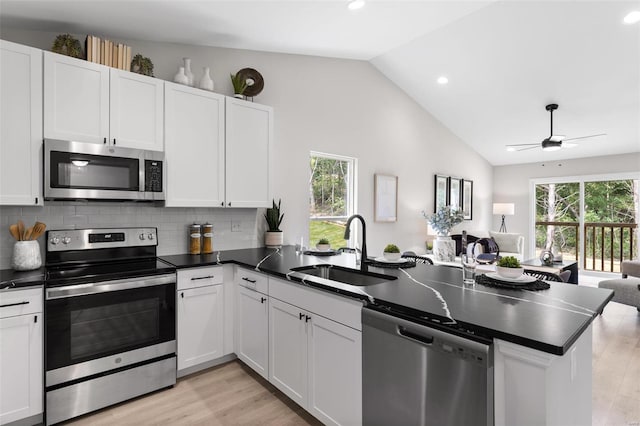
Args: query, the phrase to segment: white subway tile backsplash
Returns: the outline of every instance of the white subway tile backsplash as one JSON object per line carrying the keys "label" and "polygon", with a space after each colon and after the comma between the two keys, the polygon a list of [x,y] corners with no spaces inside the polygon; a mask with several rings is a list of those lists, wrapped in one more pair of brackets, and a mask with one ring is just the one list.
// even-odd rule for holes
{"label": "white subway tile backsplash", "polygon": [[[77,229],[95,227],[120,227],[149,226],[158,228],[158,254],[165,255],[184,253],[188,252],[188,224],[210,222],[214,229],[214,250],[225,250],[263,246],[262,235],[257,231],[264,209],[212,208],[167,208],[160,206],[146,204],[73,201],[58,202],[46,202],[46,206],[28,206],[22,207],[0,206],[0,269],[9,269],[14,241],[8,231],[8,225],[16,222],[21,218],[29,227],[37,220],[46,224],[48,229]],[[231,222],[240,224],[240,232],[231,232]],[[39,240],[44,251],[44,237]]]}

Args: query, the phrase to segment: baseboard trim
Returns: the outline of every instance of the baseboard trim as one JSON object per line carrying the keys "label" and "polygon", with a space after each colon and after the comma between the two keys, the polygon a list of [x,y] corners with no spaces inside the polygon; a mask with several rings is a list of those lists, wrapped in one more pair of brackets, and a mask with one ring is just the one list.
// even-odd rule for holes
{"label": "baseboard trim", "polygon": [[215,360],[209,361],[177,371],[177,377],[179,378],[187,376],[200,371],[226,363],[233,360],[237,358],[236,353],[231,353]]}

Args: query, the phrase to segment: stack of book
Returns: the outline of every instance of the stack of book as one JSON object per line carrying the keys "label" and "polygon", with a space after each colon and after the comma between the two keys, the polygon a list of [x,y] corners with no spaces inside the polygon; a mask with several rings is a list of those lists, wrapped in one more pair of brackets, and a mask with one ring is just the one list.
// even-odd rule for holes
{"label": "stack of book", "polygon": [[109,66],[115,68],[129,71],[132,58],[132,52],[131,47],[121,43],[117,44],[109,40],[103,39],[92,35],[88,35],[86,41],[86,47],[87,61]]}

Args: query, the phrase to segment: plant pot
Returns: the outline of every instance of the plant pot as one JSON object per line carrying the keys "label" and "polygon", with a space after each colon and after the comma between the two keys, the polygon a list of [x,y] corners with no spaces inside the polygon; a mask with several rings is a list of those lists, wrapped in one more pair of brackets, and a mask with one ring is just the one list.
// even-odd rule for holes
{"label": "plant pot", "polygon": [[453,262],[455,259],[455,243],[450,236],[438,236],[433,242],[433,250],[434,256],[437,261],[446,262]]}
{"label": "plant pot", "polygon": [[280,248],[283,244],[283,231],[265,231],[265,246],[271,248]]}
{"label": "plant pot", "polygon": [[319,251],[326,251],[330,250],[331,247],[330,244],[316,244],[316,249]]}
{"label": "plant pot", "polygon": [[497,266],[496,271],[498,275],[504,278],[512,279],[516,279],[523,275],[524,271],[524,267],[516,268],[512,268]]}
{"label": "plant pot", "polygon": [[390,261],[398,261],[401,257],[401,253],[395,253],[387,252],[383,252],[383,256],[385,260]]}

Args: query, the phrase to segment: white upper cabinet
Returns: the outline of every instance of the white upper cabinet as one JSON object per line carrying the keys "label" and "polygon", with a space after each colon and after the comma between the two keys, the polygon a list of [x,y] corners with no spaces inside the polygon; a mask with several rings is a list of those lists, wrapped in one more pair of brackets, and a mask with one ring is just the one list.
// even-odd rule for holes
{"label": "white upper cabinet", "polygon": [[233,98],[226,99],[226,207],[270,207],[270,148],[273,137],[273,111],[271,107]]}
{"label": "white upper cabinet", "polygon": [[42,126],[42,50],[0,40],[0,205],[42,205],[41,150],[43,133]]}
{"label": "white upper cabinet", "polygon": [[126,147],[161,151],[163,147],[163,82],[164,81],[45,51],[44,66],[44,137],[49,138],[94,143],[106,143]]}
{"label": "white upper cabinet", "polygon": [[225,156],[224,133],[224,96],[210,92],[172,83],[165,82],[165,150],[167,170],[167,189],[165,205],[169,207],[209,207],[224,206],[224,162]]}
{"label": "white upper cabinet", "polygon": [[110,138],[112,143],[132,148],[162,151],[164,146],[163,107],[164,103],[163,96],[164,82],[154,78],[130,72],[114,69],[110,69]]}

